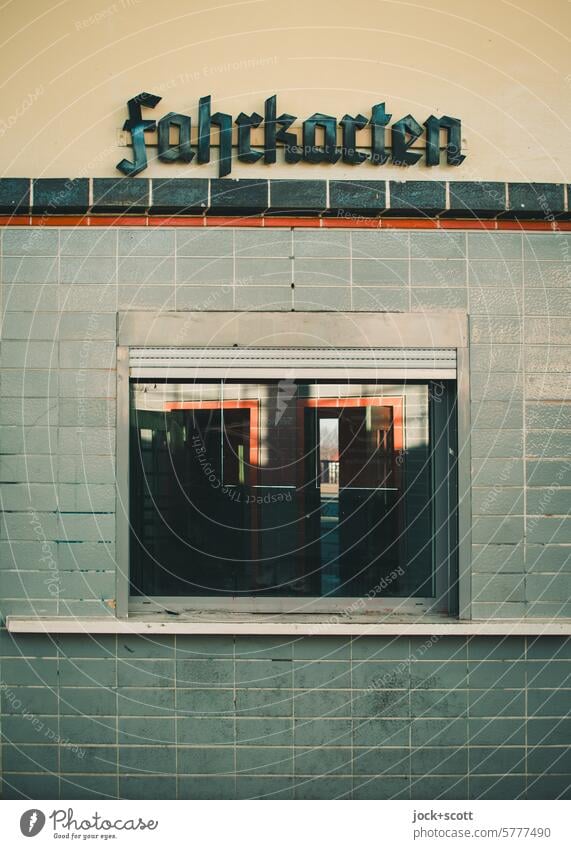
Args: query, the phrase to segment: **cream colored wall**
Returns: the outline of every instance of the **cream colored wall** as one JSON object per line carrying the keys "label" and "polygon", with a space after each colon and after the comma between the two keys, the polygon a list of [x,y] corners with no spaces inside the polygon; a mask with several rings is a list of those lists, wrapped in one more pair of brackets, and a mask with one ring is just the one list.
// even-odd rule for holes
{"label": "cream colored wall", "polygon": [[[332,165],[235,165],[231,176],[394,178],[559,181],[571,178],[569,130],[571,83],[568,42],[570,15],[567,0],[431,0],[425,3],[396,0],[228,0],[160,0],[84,0],[55,3],[48,0],[11,1],[0,11],[1,61],[0,139],[3,176],[114,176],[116,163],[131,152],[117,143],[127,99],[144,90],[164,96],[156,117],[172,110],[195,116],[199,96],[212,94],[214,108],[237,115],[240,110],[262,112],[265,97],[278,94],[278,108],[303,118],[317,110],[335,115],[368,113],[372,104],[384,100],[394,120],[410,112],[421,122],[431,113],[461,117],[468,158],[460,167],[427,168],[422,163],[412,168]],[[171,165],[153,162],[143,176],[216,176],[216,165]]]}

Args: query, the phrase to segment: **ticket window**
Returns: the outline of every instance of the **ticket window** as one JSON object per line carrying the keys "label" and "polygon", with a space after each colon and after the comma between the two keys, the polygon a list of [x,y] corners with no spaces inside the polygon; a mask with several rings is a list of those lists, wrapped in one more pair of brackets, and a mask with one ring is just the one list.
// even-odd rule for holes
{"label": "ticket window", "polygon": [[404,383],[308,380],[154,382],[133,380],[131,388],[131,594],[176,597],[276,599],[331,598],[426,598],[434,595],[436,565],[440,556],[435,545],[437,502],[448,489],[453,471],[441,446],[450,442],[449,417],[443,416],[442,392],[437,411],[429,380]]}

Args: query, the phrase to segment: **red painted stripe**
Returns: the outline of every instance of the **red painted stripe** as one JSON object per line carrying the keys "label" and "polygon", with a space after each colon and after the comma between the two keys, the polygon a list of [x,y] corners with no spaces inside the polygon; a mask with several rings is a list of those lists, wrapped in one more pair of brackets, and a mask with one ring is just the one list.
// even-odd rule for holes
{"label": "red painted stripe", "polygon": [[175,227],[229,227],[326,228],[377,229],[411,229],[415,230],[440,229],[540,231],[571,232],[571,221],[491,220],[439,218],[364,218],[356,216],[352,219],[309,217],[253,217],[245,218],[237,216],[149,216],[95,215],[73,216],[0,216],[0,227],[32,226],[37,227]]}
{"label": "red painted stripe", "polygon": [[[552,231],[556,232],[562,230],[571,230],[571,222],[566,222],[534,221],[526,221],[522,220],[511,223],[516,224],[516,229],[535,231]],[[506,225],[510,222],[502,220],[497,222],[498,226],[497,230],[515,229],[506,227]]]}
{"label": "red painted stripe", "polygon": [[413,219],[388,218],[386,219],[382,219],[382,229],[439,229],[441,224],[440,219],[431,218]]}
{"label": "red painted stripe", "polygon": [[323,226],[322,223],[323,219],[318,217],[303,217],[269,216],[262,219],[263,223],[262,226],[267,227],[295,227],[318,228]]}
{"label": "red painted stripe", "polygon": [[322,219],[324,228],[350,228],[355,229],[356,227],[364,229],[380,229],[381,225],[381,219],[374,219],[360,218],[356,215],[353,219],[347,218],[331,218],[325,217]]}
{"label": "red painted stripe", "polygon": [[[205,221],[203,216],[195,216],[194,219],[189,221],[187,218],[176,215],[170,216],[153,216],[147,218],[147,223],[149,227],[188,227],[190,226],[201,227],[205,226]],[[96,226],[98,219],[94,218],[91,223]]]}
{"label": "red painted stripe", "polygon": [[245,216],[204,216],[203,221],[206,226],[222,227],[224,226],[247,227],[257,227],[264,226],[263,222],[264,220],[259,217]]}
{"label": "red painted stripe", "polygon": [[[471,229],[488,231],[489,230],[496,230],[499,222],[497,220],[485,219],[474,219],[469,222],[461,219],[446,219],[441,221],[441,225],[444,225],[444,229]],[[512,225],[507,229],[512,229],[517,228],[518,222],[516,221],[503,222]],[[467,228],[467,224],[471,225]]]}

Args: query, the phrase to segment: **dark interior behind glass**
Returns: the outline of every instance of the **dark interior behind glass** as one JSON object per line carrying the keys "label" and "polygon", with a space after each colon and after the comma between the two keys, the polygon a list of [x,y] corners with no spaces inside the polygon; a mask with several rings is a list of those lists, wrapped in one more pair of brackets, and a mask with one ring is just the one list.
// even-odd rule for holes
{"label": "dark interior behind glass", "polygon": [[437,452],[448,452],[450,437],[447,421],[435,427],[434,407],[453,392],[453,384],[424,382],[301,381],[285,379],[249,382],[213,380],[181,382],[132,381],[130,420],[130,547],[131,593],[150,596],[363,597],[432,597],[435,593],[435,498],[442,498],[449,481],[435,479]]}

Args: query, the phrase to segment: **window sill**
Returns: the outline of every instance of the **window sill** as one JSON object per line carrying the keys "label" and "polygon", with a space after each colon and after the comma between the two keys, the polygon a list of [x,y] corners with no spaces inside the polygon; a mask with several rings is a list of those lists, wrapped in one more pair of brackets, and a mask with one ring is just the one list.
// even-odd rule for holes
{"label": "window sill", "polygon": [[433,636],[474,636],[478,635],[499,636],[571,636],[571,620],[556,621],[511,619],[505,620],[461,620],[440,616],[425,616],[421,619],[399,616],[392,619],[385,617],[381,623],[377,617],[360,615],[342,622],[332,621],[332,616],[303,616],[236,614],[213,611],[208,614],[173,618],[141,617],[120,619],[111,616],[95,618],[7,616],[6,629],[12,633],[134,634],[197,635],[243,634],[277,636]]}

